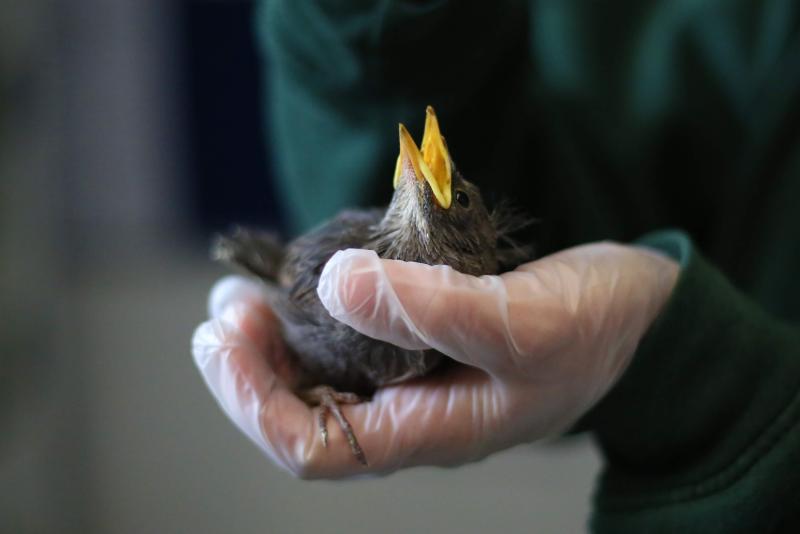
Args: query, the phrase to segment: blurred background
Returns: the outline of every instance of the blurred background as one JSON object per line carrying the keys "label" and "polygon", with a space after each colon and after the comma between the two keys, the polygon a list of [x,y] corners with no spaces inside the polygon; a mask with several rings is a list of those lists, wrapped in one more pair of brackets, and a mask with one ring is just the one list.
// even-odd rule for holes
{"label": "blurred background", "polygon": [[193,366],[189,342],[194,327],[205,318],[206,292],[223,271],[206,258],[209,233],[239,221],[281,229],[283,218],[272,188],[270,157],[261,103],[264,63],[255,48],[251,21],[252,1],[3,0],[0,21],[0,532],[134,533],[147,532],[487,532],[584,532],[598,459],[584,438],[546,445],[518,447],[477,464],[456,469],[415,469],[383,479],[352,482],[298,482],[276,469],[222,415]]}

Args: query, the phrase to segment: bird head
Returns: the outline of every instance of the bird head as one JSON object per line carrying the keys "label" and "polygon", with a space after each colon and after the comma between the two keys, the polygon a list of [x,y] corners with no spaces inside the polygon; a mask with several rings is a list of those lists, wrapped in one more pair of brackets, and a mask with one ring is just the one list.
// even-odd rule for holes
{"label": "bird head", "polygon": [[497,270],[496,248],[497,236],[493,223],[477,187],[468,181],[456,170],[433,108],[428,105],[423,138],[419,149],[406,128],[400,123],[399,130],[400,151],[394,173],[394,195],[379,230],[384,237],[383,256],[432,264],[447,264],[462,272],[473,274],[486,274]]}

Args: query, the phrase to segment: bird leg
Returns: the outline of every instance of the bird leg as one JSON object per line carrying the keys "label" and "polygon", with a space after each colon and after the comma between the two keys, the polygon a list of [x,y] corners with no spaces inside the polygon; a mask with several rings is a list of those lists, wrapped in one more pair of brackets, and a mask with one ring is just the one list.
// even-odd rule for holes
{"label": "bird leg", "polygon": [[361,398],[354,393],[340,392],[329,386],[321,385],[300,392],[300,397],[310,405],[320,406],[316,416],[322,440],[323,446],[327,448],[328,438],[328,433],[326,420],[329,413],[333,415],[347,439],[353,454],[362,465],[367,465],[366,457],[356,437],[350,424],[341,411],[339,404],[356,404],[362,402]]}

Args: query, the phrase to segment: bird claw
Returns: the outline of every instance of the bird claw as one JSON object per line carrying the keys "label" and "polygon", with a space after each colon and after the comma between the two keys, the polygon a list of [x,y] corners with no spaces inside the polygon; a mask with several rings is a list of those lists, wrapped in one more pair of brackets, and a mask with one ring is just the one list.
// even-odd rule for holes
{"label": "bird claw", "polygon": [[323,447],[327,448],[329,437],[326,420],[329,413],[333,415],[347,439],[353,454],[358,462],[365,466],[369,464],[349,422],[342,413],[339,404],[356,404],[363,401],[357,394],[346,392],[339,392],[329,386],[321,385],[301,392],[300,397],[310,404],[320,406],[317,415],[317,423],[320,431]]}
{"label": "bird claw", "polygon": [[327,448],[328,444],[328,433],[326,420],[328,409],[321,405],[317,413],[317,422],[320,432],[321,436],[321,440],[324,448]]}

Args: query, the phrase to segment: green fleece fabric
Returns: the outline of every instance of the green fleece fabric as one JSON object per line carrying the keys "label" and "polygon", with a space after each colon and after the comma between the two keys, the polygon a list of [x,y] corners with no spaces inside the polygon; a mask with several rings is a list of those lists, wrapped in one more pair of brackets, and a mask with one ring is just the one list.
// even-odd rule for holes
{"label": "green fleece fabric", "polygon": [[598,532],[800,532],[800,281],[800,29],[800,5],[794,0],[620,0],[616,2],[541,0],[531,2],[266,0],[258,13],[258,30],[266,52],[272,138],[282,189],[298,232],[346,207],[387,203],[397,150],[396,122],[404,122],[419,140],[426,104],[434,104],[456,165],[490,197],[507,197],[542,220],[537,241],[540,254],[599,239],[613,239],[658,249],[682,263],[681,276],[672,298],[639,347],[632,364],[617,385],[579,424],[595,434],[607,461],[596,492],[591,528]]}

